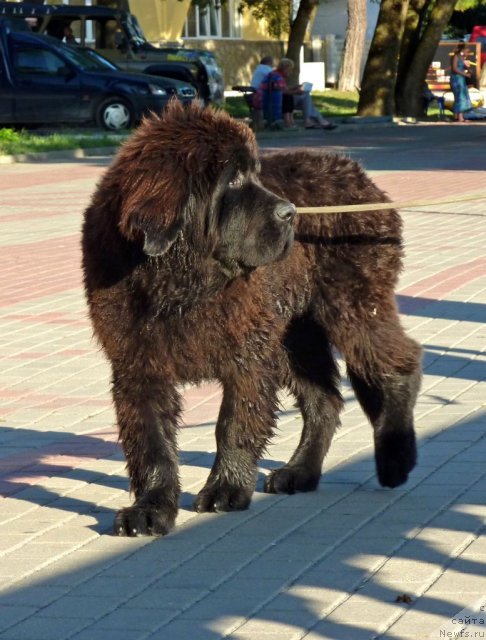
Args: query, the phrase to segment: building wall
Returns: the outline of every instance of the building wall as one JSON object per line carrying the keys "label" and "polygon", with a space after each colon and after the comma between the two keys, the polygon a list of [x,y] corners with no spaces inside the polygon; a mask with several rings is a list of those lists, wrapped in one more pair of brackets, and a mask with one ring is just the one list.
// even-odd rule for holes
{"label": "building wall", "polygon": [[[320,3],[312,26],[311,37],[311,43],[316,45],[318,59],[325,62],[326,85],[330,87],[335,86],[338,77],[347,25],[347,17],[346,0],[328,0]],[[367,5],[367,23],[365,43],[362,62],[362,71],[366,61],[368,49],[374,33],[380,7],[379,3],[368,0]],[[309,58],[316,58],[316,51],[309,52]]]}
{"label": "building wall", "polygon": [[256,20],[249,11],[245,11],[242,15],[242,38],[251,41],[264,41],[275,40],[269,36],[267,31],[265,22],[261,20]]}
{"label": "building wall", "polygon": [[225,86],[227,90],[236,85],[249,85],[254,70],[262,57],[270,54],[277,60],[284,55],[286,43],[278,41],[266,41],[258,40],[254,41],[240,40],[217,40],[185,39],[186,46],[193,48],[205,48],[214,52],[224,75]]}
{"label": "building wall", "polygon": [[[311,36],[320,36],[323,40],[327,35],[331,34],[340,39],[344,39],[347,25],[347,5],[346,0],[327,0],[319,4],[311,30]],[[367,2],[367,23],[366,40],[372,39],[374,32],[380,7],[380,3],[369,0]]]}
{"label": "building wall", "polygon": [[179,43],[191,48],[201,48],[210,50],[215,53],[224,75],[225,86],[228,90],[234,85],[242,85],[249,84],[253,71],[261,58],[266,55],[272,55],[277,59],[283,56],[285,48],[285,43],[269,37],[266,28],[264,21],[257,21],[248,10],[244,12],[241,18],[241,38],[186,38],[182,37],[185,18],[191,2],[186,0],[129,0],[130,9],[137,17],[148,40],[155,44]]}
{"label": "building wall", "polygon": [[130,11],[136,15],[145,34],[147,39],[155,44],[162,42],[167,43],[182,43],[181,35],[188,9],[190,5],[190,0],[129,0]]}

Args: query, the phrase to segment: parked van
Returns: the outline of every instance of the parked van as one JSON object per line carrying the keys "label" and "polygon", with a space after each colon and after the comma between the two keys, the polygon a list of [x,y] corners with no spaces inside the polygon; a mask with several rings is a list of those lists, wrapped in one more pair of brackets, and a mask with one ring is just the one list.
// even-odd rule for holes
{"label": "parked van", "polygon": [[157,48],[148,42],[135,16],[125,11],[99,6],[42,5],[26,2],[0,2],[0,16],[22,17],[34,32],[51,36],[63,41],[76,41],[80,46],[92,48],[124,70],[141,72],[172,78],[191,83],[196,89],[200,98],[206,103],[222,103],[224,99],[224,88],[223,75],[212,52],[180,47]]}

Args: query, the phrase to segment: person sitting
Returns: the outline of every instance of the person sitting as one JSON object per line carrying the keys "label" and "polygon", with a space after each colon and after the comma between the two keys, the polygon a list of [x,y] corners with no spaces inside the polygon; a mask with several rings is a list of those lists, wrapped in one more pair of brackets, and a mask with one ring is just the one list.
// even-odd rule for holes
{"label": "person sitting", "polygon": [[273,58],[270,56],[264,56],[260,61],[260,62],[255,69],[250,84],[256,91],[259,87],[265,77],[272,71],[274,64]]}
{"label": "person sitting", "polygon": [[310,92],[302,89],[302,93],[297,94],[294,98],[294,105],[295,109],[301,110],[304,117],[304,127],[307,129],[321,129],[330,130],[334,129],[338,126],[325,119],[316,108],[312,100]]}
{"label": "person sitting", "polygon": [[286,83],[282,71],[278,68],[272,69],[263,77],[253,98],[253,108],[261,113],[264,117],[268,125],[277,128],[282,128],[284,122],[289,121],[288,110],[293,111],[293,104],[287,100],[285,104],[286,110],[285,121],[283,114],[283,92],[286,87]]}
{"label": "person sitting", "polygon": [[[289,87],[288,83],[294,67],[294,62],[288,58],[282,58],[277,66],[277,70],[284,80],[283,96],[292,96],[293,100],[293,109],[302,110],[304,118],[304,127],[307,129],[315,129],[317,128],[331,130],[337,126],[324,119],[314,105],[311,96],[310,91],[305,91],[303,85],[299,85],[295,87]],[[288,126],[293,126],[293,111],[291,117],[287,118]]]}
{"label": "person sitting", "polygon": [[77,44],[73,31],[69,24],[65,24],[63,30],[63,37],[62,41],[65,43],[70,44]]}

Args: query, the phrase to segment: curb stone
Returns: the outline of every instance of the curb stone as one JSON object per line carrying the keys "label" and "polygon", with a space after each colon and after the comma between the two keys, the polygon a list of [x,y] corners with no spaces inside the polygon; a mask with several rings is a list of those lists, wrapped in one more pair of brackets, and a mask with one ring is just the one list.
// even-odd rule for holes
{"label": "curb stone", "polygon": [[119,147],[113,146],[111,147],[78,148],[66,150],[56,150],[45,152],[5,155],[0,155],[0,164],[10,164],[26,162],[38,162],[87,158],[102,155],[107,155],[114,154]]}
{"label": "curb stone", "polygon": [[[116,146],[108,147],[78,148],[73,149],[46,151],[47,152],[35,152],[7,155],[0,155],[0,165],[7,164],[34,162],[40,162],[87,158],[100,155],[114,155],[120,147]],[[377,127],[394,126],[398,125],[391,116],[368,117],[352,116],[353,117],[333,118],[329,120],[343,127],[341,130],[349,131],[358,129],[364,126],[367,128]],[[292,135],[301,135],[307,132],[299,127],[297,131],[265,131],[257,132],[257,138],[265,139],[269,137],[276,138]],[[333,132],[325,131],[326,135]]]}

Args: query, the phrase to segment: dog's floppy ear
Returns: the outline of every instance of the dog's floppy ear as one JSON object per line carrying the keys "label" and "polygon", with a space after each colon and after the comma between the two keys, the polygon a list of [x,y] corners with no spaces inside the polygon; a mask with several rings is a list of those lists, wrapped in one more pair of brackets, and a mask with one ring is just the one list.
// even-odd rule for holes
{"label": "dog's floppy ear", "polygon": [[176,218],[174,222],[167,227],[163,228],[154,220],[150,217],[146,217],[140,214],[137,216],[132,216],[132,226],[137,229],[143,232],[144,236],[143,252],[149,256],[155,257],[164,254],[175,240],[184,227],[186,217],[183,210]]}
{"label": "dog's floppy ear", "polygon": [[190,195],[190,188],[185,180],[185,176],[178,176],[176,172],[157,172],[143,171],[134,176],[130,174],[130,182],[121,185],[122,193],[122,200],[119,227],[122,233],[131,240],[143,233],[143,251],[150,256],[159,256],[166,252],[181,232],[187,220],[187,215],[189,204],[193,200]]}

